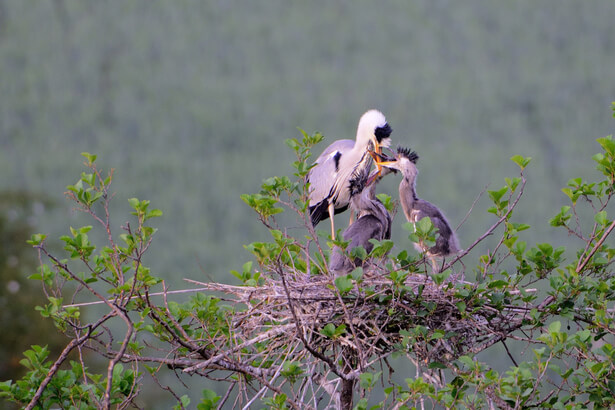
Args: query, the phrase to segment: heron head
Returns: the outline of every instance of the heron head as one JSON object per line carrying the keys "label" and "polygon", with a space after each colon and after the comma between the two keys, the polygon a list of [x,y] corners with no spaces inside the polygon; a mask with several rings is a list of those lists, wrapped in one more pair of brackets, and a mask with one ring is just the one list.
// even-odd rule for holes
{"label": "heron head", "polygon": [[380,155],[381,158],[380,165],[389,169],[402,171],[410,167],[415,167],[416,162],[419,157],[417,153],[408,148],[398,147],[394,159],[386,156]]}
{"label": "heron head", "polygon": [[390,144],[390,137],[392,130],[385,117],[380,111],[373,109],[363,114],[360,119],[357,131],[357,136],[356,140],[358,145],[363,149],[363,147],[368,147],[371,141],[374,147],[373,150],[379,154],[382,152],[382,147],[388,147]]}
{"label": "heron head", "polygon": [[350,198],[361,193],[368,183],[369,175],[369,169],[361,169],[353,174],[349,182],[349,186]]}

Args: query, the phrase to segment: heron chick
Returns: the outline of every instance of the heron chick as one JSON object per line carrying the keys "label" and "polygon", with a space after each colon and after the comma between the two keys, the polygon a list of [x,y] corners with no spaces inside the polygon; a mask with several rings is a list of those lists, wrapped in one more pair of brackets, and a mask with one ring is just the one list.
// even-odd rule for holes
{"label": "heron chick", "polygon": [[391,237],[391,216],[385,207],[375,196],[375,187],[381,174],[377,169],[368,176],[368,170],[362,170],[349,181],[350,203],[351,210],[358,214],[358,219],[345,230],[342,235],[343,239],[349,243],[346,253],[342,251],[339,247],[334,247],[331,254],[329,269],[337,276],[347,274],[356,267],[362,265],[363,261],[357,257],[352,262],[347,253],[359,246],[364,248],[367,253],[371,252],[373,245],[369,239],[376,239],[380,241]]}
{"label": "heron chick", "polygon": [[353,175],[357,175],[364,170],[370,170],[374,157],[380,171],[378,160],[370,151],[381,153],[382,147],[390,146],[390,135],[392,130],[383,114],[377,110],[369,110],[360,117],[357,130],[356,140],[345,139],[336,141],[329,145],[316,160],[308,174],[306,181],[310,184],[309,191],[309,209],[312,225],[315,226],[322,220],[330,218],[331,222],[331,235],[335,240],[334,215],[344,211],[349,207],[350,195],[349,184]]}
{"label": "heron chick", "polygon": [[406,148],[399,147],[394,161],[384,161],[380,163],[384,167],[401,171],[403,177],[399,187],[399,194],[400,202],[407,220],[413,224],[426,217],[429,217],[432,223],[438,231],[435,246],[429,247],[420,243],[415,243],[415,248],[420,252],[425,253],[430,260],[434,271],[439,272],[437,261],[438,258],[444,259],[447,256],[455,254],[461,251],[457,236],[451,227],[447,219],[439,208],[431,203],[418,197],[416,193],[416,178],[418,174],[418,170],[416,166],[416,162],[419,158],[416,152]]}

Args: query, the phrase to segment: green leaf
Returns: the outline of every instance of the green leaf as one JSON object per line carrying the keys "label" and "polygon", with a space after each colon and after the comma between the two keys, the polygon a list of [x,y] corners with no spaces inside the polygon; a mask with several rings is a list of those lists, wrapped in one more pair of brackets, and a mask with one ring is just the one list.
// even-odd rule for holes
{"label": "green leaf", "polygon": [[81,155],[86,158],[88,162],[87,165],[90,166],[94,163],[97,157],[96,155],[91,154],[87,152],[82,152]]}
{"label": "green leaf", "polygon": [[603,138],[598,138],[597,141],[602,147],[607,154],[612,157],[615,156],[615,141],[612,140],[612,136],[608,136]]}
{"label": "green leaf", "polygon": [[487,191],[489,196],[495,204],[499,204],[504,194],[508,191],[508,187],[504,187],[499,190],[489,190]]}
{"label": "green leaf", "polygon": [[425,217],[420,220],[416,222],[415,226],[418,232],[426,233],[430,232],[433,228],[434,227],[432,222],[430,218],[429,217]]}
{"label": "green leaf", "polygon": [[391,196],[384,193],[380,193],[376,194],[377,199],[384,205],[387,210],[387,211],[392,212],[395,206],[395,202],[392,200]]}
{"label": "green leaf", "polygon": [[607,212],[603,210],[603,211],[598,212],[594,217],[594,220],[599,224],[603,226],[607,225],[609,222],[607,216]]}
{"label": "green leaf", "polygon": [[149,211],[148,211],[146,215],[146,219],[152,218],[155,217],[160,217],[164,214],[163,213],[161,210],[157,209],[153,209]]}
{"label": "green leaf", "polygon": [[33,234],[31,237],[31,239],[26,241],[29,244],[33,246],[37,246],[39,245],[46,239],[47,235],[41,234]]}
{"label": "green leaf", "polygon": [[510,159],[518,165],[521,169],[522,170],[524,170],[530,162],[532,158],[530,157],[523,157],[519,155],[514,155],[514,156],[510,158]]}
{"label": "green leaf", "polygon": [[357,282],[361,280],[363,276],[363,268],[360,266],[356,268],[350,273],[350,277]]}
{"label": "green leaf", "polygon": [[290,139],[286,139],[285,142],[287,146],[296,151],[299,145],[297,139],[293,138],[288,138]]}
{"label": "green leaf", "polygon": [[336,328],[334,324],[330,323],[329,323],[322,328],[320,333],[324,336],[329,338],[333,338],[334,337]]}
{"label": "green leaf", "polygon": [[201,402],[197,406],[197,410],[209,410],[217,408],[216,404],[220,398],[214,391],[205,388],[202,392],[202,397]]}
{"label": "green leaf", "polygon": [[132,208],[136,210],[139,209],[139,205],[140,203],[139,199],[135,198],[129,198],[128,200],[129,204]]}
{"label": "green leaf", "polygon": [[508,282],[503,280],[494,280],[488,284],[488,288],[492,289],[497,288],[505,288],[508,284]]}
{"label": "green leaf", "polygon": [[473,368],[475,365],[475,363],[472,358],[466,355],[459,357],[459,359],[458,360],[467,367],[469,368]]}
{"label": "green leaf", "polygon": [[350,291],[353,287],[353,282],[349,275],[345,275],[347,276],[340,276],[335,279],[335,284],[337,288],[340,292],[342,294],[344,294]]}
{"label": "green leaf", "polygon": [[550,225],[553,226],[565,226],[567,221],[572,217],[568,213],[572,207],[568,206],[562,206],[559,213],[549,220]]}
{"label": "green leaf", "polygon": [[358,246],[353,248],[350,251],[350,255],[352,259],[356,259],[365,260],[367,256],[367,252],[362,246]]}

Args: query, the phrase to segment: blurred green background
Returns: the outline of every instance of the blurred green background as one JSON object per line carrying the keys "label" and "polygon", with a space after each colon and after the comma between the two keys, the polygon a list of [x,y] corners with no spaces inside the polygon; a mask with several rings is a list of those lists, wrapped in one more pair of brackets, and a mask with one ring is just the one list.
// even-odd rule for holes
{"label": "blurred green background", "polygon": [[[137,0],[125,2],[56,0],[40,1],[0,0],[0,196],[4,197],[3,217],[15,221],[15,210],[27,210],[21,227],[57,238],[73,226],[89,223],[62,198],[66,185],[74,183],[82,170],[81,151],[97,154],[99,167],[115,169],[116,227],[128,219],[127,197],[150,199],[165,215],[153,223],[159,230],[146,262],[175,289],[186,287],[181,278],[232,282],[230,272],[252,258],[241,246],[270,236],[238,196],[258,191],[262,180],[273,175],[291,175],[294,156],[283,139],[300,136],[297,127],[312,133],[319,130],[327,138],[315,155],[334,139],[354,137],[359,116],[370,107],[382,110],[393,128],[393,143],[412,147],[420,154],[418,195],[439,205],[456,227],[483,188],[500,189],[504,177],[516,176],[518,167],[508,160],[514,153],[532,157],[526,196],[514,220],[533,225],[524,238],[531,244],[550,240],[555,245],[569,245],[571,240],[548,226],[548,220],[566,201],[560,190],[571,177],[595,178],[592,155],[600,150],[594,139],[614,133],[610,104],[615,98],[615,4],[612,0],[478,1],[425,0],[417,1],[188,1]],[[10,278],[24,284],[36,253],[22,250],[0,253],[2,276],[0,302],[7,307],[15,295],[5,285]],[[495,221],[486,211],[488,201],[483,197],[458,234],[466,247]],[[398,248],[411,248],[399,213],[394,236]],[[396,197],[397,177],[384,180],[380,190]],[[338,227],[346,226],[346,215],[340,215]],[[20,238],[14,246],[27,248]]]}

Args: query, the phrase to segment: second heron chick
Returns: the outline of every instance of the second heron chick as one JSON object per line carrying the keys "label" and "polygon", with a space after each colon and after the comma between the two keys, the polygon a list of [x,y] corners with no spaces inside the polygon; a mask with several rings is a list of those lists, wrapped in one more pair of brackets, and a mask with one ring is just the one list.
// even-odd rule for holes
{"label": "second heron chick", "polygon": [[413,224],[428,216],[438,231],[435,245],[431,247],[418,243],[415,246],[419,252],[423,252],[430,258],[434,271],[439,271],[436,258],[443,258],[450,255],[453,255],[461,251],[458,239],[456,234],[451,227],[447,219],[439,208],[431,203],[418,197],[416,193],[416,178],[418,174],[418,170],[416,166],[416,162],[419,158],[417,154],[409,149],[398,147],[395,159],[391,161],[381,162],[381,166],[400,171],[403,176],[399,186],[399,194],[400,202],[407,220]]}
{"label": "second heron chick", "polygon": [[[348,252],[357,247],[363,247],[367,253],[371,252],[374,246],[369,239],[383,240],[391,238],[391,216],[385,207],[375,196],[375,187],[381,176],[377,170],[369,174],[369,170],[362,170],[351,178],[349,186],[350,194],[350,209],[357,214],[358,219],[345,230],[342,235],[344,240],[349,242]],[[339,247],[335,247],[332,251],[330,260],[329,269],[337,276],[349,273],[356,267],[362,265],[363,261],[357,258],[353,261]]]}

